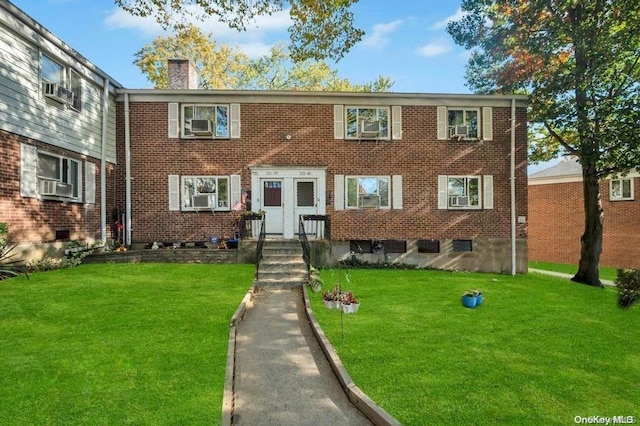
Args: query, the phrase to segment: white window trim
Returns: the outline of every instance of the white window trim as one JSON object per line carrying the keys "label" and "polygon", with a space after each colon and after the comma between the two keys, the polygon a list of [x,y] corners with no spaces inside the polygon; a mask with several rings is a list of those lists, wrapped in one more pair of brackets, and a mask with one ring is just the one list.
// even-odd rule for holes
{"label": "white window trim", "polygon": [[[610,179],[609,184],[609,197],[610,201],[614,202],[619,201],[630,201],[634,200],[634,179],[631,177],[624,178],[614,178]],[[623,181],[630,181],[630,197],[624,197],[621,193],[621,197],[615,197],[613,193],[613,185],[614,181],[619,181],[622,188]]]}
{"label": "white window trim", "polygon": [[[237,118],[231,116],[231,104],[221,103],[185,103],[180,105],[180,119],[179,123],[180,127],[180,134],[182,139],[194,140],[201,139],[219,139],[226,140],[232,138],[232,126],[233,128],[233,135],[235,138],[236,132],[239,138],[239,117]],[[192,134],[186,136],[186,121],[185,108],[189,107],[194,107],[194,111],[196,107],[213,107],[214,109],[218,107],[225,107],[227,110],[227,135],[221,136],[216,135],[216,130],[217,128],[216,121],[214,118],[212,125],[212,132],[211,136],[203,137],[199,137]]]}
{"label": "white window trim", "polygon": [[[58,59],[54,56],[46,52],[41,51],[40,54],[41,55],[39,67],[41,98],[46,99],[43,88],[45,83],[53,83],[58,84],[70,91],[72,91],[71,84],[72,77],[79,79],[81,88],[81,90],[84,83],[83,82],[82,74]],[[50,81],[44,78],[42,71],[43,62],[42,57],[47,57],[52,62],[56,63],[62,70],[62,81]],[[78,93],[74,93],[74,102],[70,104],[65,104],[65,107],[79,113],[82,109],[82,90]],[[78,101],[75,100],[79,97]],[[77,104],[79,108],[76,107]]]}
{"label": "white window trim", "polygon": [[[393,132],[392,123],[394,118],[392,115],[392,108],[389,106],[361,105],[345,105],[343,111],[344,139],[349,140],[358,140],[365,139],[358,136],[352,136],[348,135],[348,110],[353,108],[358,109],[377,109],[375,110],[383,109],[387,110],[387,136],[380,136],[373,139],[382,140],[391,140],[391,136]],[[336,112],[335,106],[333,111]]]}
{"label": "white window trim", "polygon": [[[210,178],[216,179],[216,187],[214,193],[216,197],[216,205],[220,202],[218,195],[219,179],[227,179],[227,199],[222,201],[227,201],[227,206],[219,206],[217,205],[211,210],[216,211],[230,211],[233,206],[234,197],[232,193],[232,175],[182,175],[179,179],[179,185],[180,211],[187,212],[194,212],[199,210],[193,207],[185,207],[185,179],[195,179],[199,178],[212,179]],[[171,175],[170,178],[170,194],[172,190],[171,185]]]}
{"label": "white window trim", "polygon": [[[345,175],[344,178],[344,209],[351,210],[366,210],[370,209],[375,210],[391,210],[394,200],[393,199],[393,187],[392,176],[388,175]],[[379,206],[375,208],[370,208],[358,206],[348,206],[348,199],[349,195],[348,190],[348,185],[349,179],[355,179],[364,178],[387,179],[388,183],[388,206]],[[358,202],[359,205],[359,199]]]}
{"label": "white window trim", "polygon": [[[450,210],[454,211],[465,210],[490,210],[494,208],[494,182],[493,175],[437,175],[438,183],[438,197],[437,208],[440,210]],[[479,198],[477,206],[449,206],[449,188],[448,186],[449,178],[479,178],[478,198]]]}
{"label": "white window trim", "polygon": [[462,125],[468,126],[466,119],[466,112],[471,111],[475,111],[477,115],[477,120],[476,127],[477,135],[474,137],[466,137],[461,140],[476,140],[481,139],[482,117],[481,112],[481,108],[475,107],[448,107],[446,113],[446,126],[447,138],[449,138],[450,131],[453,126],[449,124],[448,118],[451,111],[463,111],[465,116],[465,120]]}
{"label": "white window trim", "polygon": [[42,176],[38,175],[38,166],[36,166],[35,171],[37,187],[36,188],[39,198],[45,200],[56,200],[79,203],[83,202],[83,162],[79,160],[62,155],[56,154],[43,150],[37,149],[36,154],[36,161],[39,161],[40,154],[56,158],[60,160],[66,160],[77,164],[77,182],[70,182],[77,189],[78,195],[77,197],[68,197],[49,195],[40,195],[40,180],[47,180],[68,183],[61,180],[62,176],[58,176],[58,178],[54,179],[50,177]]}

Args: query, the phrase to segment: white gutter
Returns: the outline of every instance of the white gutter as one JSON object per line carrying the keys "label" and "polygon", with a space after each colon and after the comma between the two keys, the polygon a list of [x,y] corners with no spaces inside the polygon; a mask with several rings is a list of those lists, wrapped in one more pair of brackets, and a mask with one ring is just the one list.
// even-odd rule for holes
{"label": "white gutter", "polygon": [[107,241],[107,225],[106,186],[106,166],[107,144],[107,134],[109,105],[109,79],[105,78],[103,81],[103,96],[102,119],[101,152],[100,175],[100,218],[101,240],[102,246],[105,246]]}
{"label": "white gutter", "polygon": [[515,98],[512,98],[511,105],[511,138],[510,161],[510,185],[511,207],[511,270],[512,276],[516,276],[516,261],[517,257],[516,246],[516,208],[515,163],[515,152],[516,130],[516,102]]}
{"label": "white gutter", "polygon": [[125,239],[124,243],[127,247],[131,245],[131,236],[132,232],[131,221],[131,160],[130,137],[130,121],[129,98],[128,92],[124,95],[125,143],[125,204]]}

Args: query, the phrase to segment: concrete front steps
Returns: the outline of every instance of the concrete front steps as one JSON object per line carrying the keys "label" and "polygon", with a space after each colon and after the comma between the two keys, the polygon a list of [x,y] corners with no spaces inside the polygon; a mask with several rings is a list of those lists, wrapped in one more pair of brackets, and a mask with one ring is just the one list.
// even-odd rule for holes
{"label": "concrete front steps", "polygon": [[257,276],[254,283],[256,288],[265,288],[288,289],[301,287],[307,283],[308,279],[307,268],[303,258],[303,253],[301,244],[299,240],[267,239],[264,243],[262,252],[263,256],[256,274]]}

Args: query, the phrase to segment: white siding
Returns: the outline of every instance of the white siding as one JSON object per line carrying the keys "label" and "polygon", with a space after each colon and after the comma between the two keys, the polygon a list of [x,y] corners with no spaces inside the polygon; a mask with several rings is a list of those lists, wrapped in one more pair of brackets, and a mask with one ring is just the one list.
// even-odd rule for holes
{"label": "white siding", "polygon": [[[0,109],[0,128],[21,135],[65,149],[97,158],[101,157],[102,135],[102,87],[95,83],[95,76],[71,57],[55,47],[51,43],[41,40],[42,47],[28,43],[3,26],[3,14],[0,18],[0,102],[5,108]],[[44,98],[40,85],[40,50],[43,46],[49,56],[66,65],[70,65],[83,76],[82,111],[78,112],[49,99]],[[107,161],[116,162],[115,137],[115,97],[110,97],[107,133]]]}

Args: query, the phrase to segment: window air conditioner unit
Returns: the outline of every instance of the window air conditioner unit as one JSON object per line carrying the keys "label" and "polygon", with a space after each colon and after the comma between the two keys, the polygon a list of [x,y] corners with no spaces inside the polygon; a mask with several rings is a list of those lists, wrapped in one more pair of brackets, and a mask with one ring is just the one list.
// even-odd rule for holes
{"label": "window air conditioner unit", "polygon": [[198,136],[211,136],[213,132],[212,131],[212,121],[207,119],[189,119],[190,127],[190,131],[193,135]]}
{"label": "window air conditioner unit", "polygon": [[73,197],[73,185],[71,184],[61,182],[52,180],[40,180],[40,190],[39,192],[41,196],[51,196],[66,197],[68,198]]}
{"label": "window air conditioner unit", "polygon": [[70,90],[56,83],[45,82],[44,87],[44,95],[49,98],[61,103],[72,105],[74,100],[74,93]]}
{"label": "window air conditioner unit", "polygon": [[192,204],[193,208],[197,210],[204,209],[211,209],[215,207],[215,194],[207,193],[193,195],[192,200]]}
{"label": "window air conditioner unit", "polygon": [[450,137],[452,138],[454,137],[463,138],[468,136],[469,132],[468,126],[462,126],[464,125],[460,126],[451,126],[450,129]]}
{"label": "window air conditioner unit", "polygon": [[360,195],[360,207],[363,208],[375,208],[379,207],[379,196],[377,195]]}
{"label": "window air conditioner unit", "polygon": [[377,138],[380,133],[380,121],[372,121],[364,120],[360,122],[359,133],[360,138]]}
{"label": "window air conditioner unit", "polygon": [[451,200],[452,206],[457,207],[465,207],[469,205],[469,197],[467,196],[453,196],[455,197],[451,197]]}

